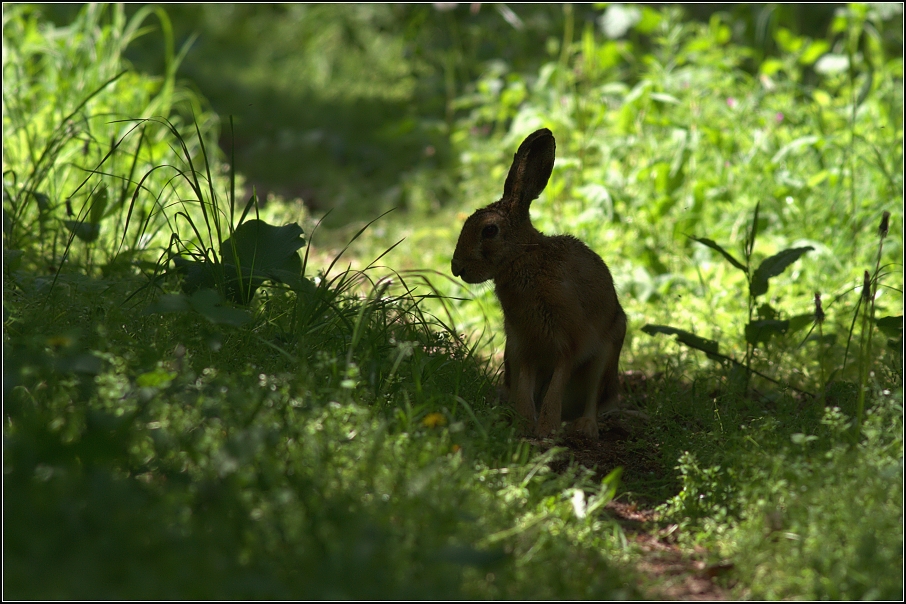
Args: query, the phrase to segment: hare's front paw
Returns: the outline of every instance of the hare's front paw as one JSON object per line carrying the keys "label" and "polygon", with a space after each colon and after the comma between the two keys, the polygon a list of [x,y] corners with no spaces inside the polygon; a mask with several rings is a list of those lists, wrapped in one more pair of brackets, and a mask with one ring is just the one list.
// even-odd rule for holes
{"label": "hare's front paw", "polygon": [[583,435],[588,438],[593,440],[597,440],[599,435],[597,423],[594,418],[581,417],[576,420],[573,426],[573,430],[578,433]]}
{"label": "hare's front paw", "polygon": [[545,438],[551,436],[560,426],[559,417],[555,417],[550,414],[546,414],[543,410],[537,422],[535,431],[535,435],[540,438]]}
{"label": "hare's front paw", "polygon": [[527,419],[518,415],[514,416],[514,425],[519,436],[532,438],[536,432],[536,424],[533,419]]}
{"label": "hare's front paw", "polygon": [[539,421],[536,426],[534,433],[536,437],[541,438],[546,438],[552,436],[555,431],[555,427],[551,424],[546,424]]}

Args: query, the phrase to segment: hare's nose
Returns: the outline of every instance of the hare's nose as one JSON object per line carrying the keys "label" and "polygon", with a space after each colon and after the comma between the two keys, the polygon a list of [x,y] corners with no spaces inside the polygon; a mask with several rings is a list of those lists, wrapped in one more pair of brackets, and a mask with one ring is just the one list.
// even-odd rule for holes
{"label": "hare's nose", "polygon": [[454,258],[451,262],[451,268],[452,274],[456,277],[462,276],[463,268],[461,263]]}

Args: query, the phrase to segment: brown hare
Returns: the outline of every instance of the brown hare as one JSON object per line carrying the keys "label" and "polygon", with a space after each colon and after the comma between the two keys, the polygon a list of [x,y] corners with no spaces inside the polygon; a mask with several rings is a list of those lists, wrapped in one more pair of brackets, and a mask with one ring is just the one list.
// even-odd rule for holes
{"label": "brown hare", "polygon": [[597,414],[618,402],[618,363],[628,321],[618,301],[611,273],[601,258],[583,243],[570,235],[546,236],[533,227],[529,216],[530,203],[540,195],[549,180],[555,160],[555,140],[549,129],[541,129],[528,136],[518,149],[504,185],[503,198],[471,215],[463,226],[451,263],[452,274],[471,284],[492,280],[504,315],[506,341],[504,357],[504,394],[539,436],[547,436],[559,428],[562,420],[575,420],[574,430],[594,440],[598,437]]}

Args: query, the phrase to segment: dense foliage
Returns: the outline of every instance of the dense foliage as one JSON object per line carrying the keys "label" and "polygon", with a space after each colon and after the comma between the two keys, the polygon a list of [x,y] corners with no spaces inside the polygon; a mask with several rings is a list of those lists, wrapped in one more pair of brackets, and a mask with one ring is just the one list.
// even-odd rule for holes
{"label": "dense foliage", "polygon": [[[689,18],[678,9],[612,5],[368,5],[3,7],[4,598],[174,598],[616,598],[670,594],[670,578],[646,572],[643,532],[709,566],[726,595],[758,598],[897,598],[902,596],[903,496],[902,305],[902,7],[856,4],[825,13],[821,29],[799,29],[796,7],[746,7]],[[546,125],[557,137],[557,161],[550,184],[532,211],[539,229],[580,236],[609,263],[631,323],[622,368],[647,377],[624,397],[648,416],[611,443],[616,462],[588,469],[569,459],[588,444],[522,440],[495,389],[502,340],[498,307],[488,286],[469,288],[446,276],[461,217],[499,197],[512,154],[526,133]],[[615,497],[657,510],[657,522],[641,528],[622,527],[605,510]],[[327,233],[314,222],[333,207]]]}

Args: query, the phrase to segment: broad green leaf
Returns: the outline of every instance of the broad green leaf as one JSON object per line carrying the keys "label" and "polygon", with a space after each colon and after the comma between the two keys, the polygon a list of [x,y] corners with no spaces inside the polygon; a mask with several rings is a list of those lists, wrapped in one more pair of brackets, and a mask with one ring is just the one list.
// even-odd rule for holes
{"label": "broad green leaf", "polygon": [[100,223],[85,222],[72,220],[63,220],[64,226],[77,237],[87,243],[92,243],[98,239],[100,230]]}
{"label": "broad green leaf", "polygon": [[745,330],[746,341],[754,346],[760,343],[767,343],[772,336],[785,334],[789,327],[789,320],[755,320],[746,325]]}
{"label": "broad green leaf", "polygon": [[755,271],[753,275],[750,287],[750,292],[753,298],[764,294],[768,291],[769,283],[769,279],[781,274],[788,266],[797,260],[806,253],[814,249],[811,245],[805,247],[788,249],[780,252],[764,260]]}
{"label": "broad green leaf", "polygon": [[689,237],[692,239],[720,253],[735,267],[746,273],[746,269],[744,265],[718,244],[712,240],[707,238]]}
{"label": "broad green leaf", "polygon": [[795,333],[814,323],[815,321],[815,317],[813,313],[807,313],[794,316],[789,319],[788,333]]}
{"label": "broad green leaf", "polygon": [[875,319],[875,322],[879,329],[887,336],[891,338],[902,336],[903,328],[903,318],[901,314],[900,316],[889,316]]}
{"label": "broad green leaf", "polygon": [[291,224],[280,227],[270,225],[263,221],[255,219],[242,224],[236,229],[231,237],[224,241],[221,250],[221,256],[228,282],[227,287],[229,297],[236,302],[248,303],[257,288],[267,279],[283,282],[291,286],[298,285],[302,270],[301,260],[297,252],[305,245],[302,228],[297,224]]}
{"label": "broad green leaf", "polygon": [[254,266],[255,270],[273,268],[290,268],[285,265],[293,256],[298,257],[295,253],[305,245],[302,228],[294,223],[279,227],[270,225],[263,221],[255,219],[241,224],[234,232],[232,236],[223,242],[221,253],[225,263],[237,260],[241,266]]}
{"label": "broad green leaf", "polygon": [[669,335],[675,335],[678,341],[690,347],[710,355],[709,353],[718,353],[719,342],[703,338],[689,332],[668,326],[654,325],[648,324],[641,328],[643,332],[652,335],[659,333]]}
{"label": "broad green leaf", "polygon": [[91,197],[88,222],[95,224],[99,224],[102,219],[108,203],[108,189],[106,183],[102,183],[95,191]]}
{"label": "broad green leaf", "polygon": [[187,260],[179,256],[172,258],[178,270],[184,274],[183,289],[185,293],[191,294],[202,289],[214,289],[223,283],[228,299],[245,305],[249,302],[257,289],[267,280],[283,283],[298,291],[305,287],[305,280],[302,276],[302,266],[298,251],[305,243],[301,227],[294,223],[279,228],[256,219],[241,224],[221,246],[221,262]]}

